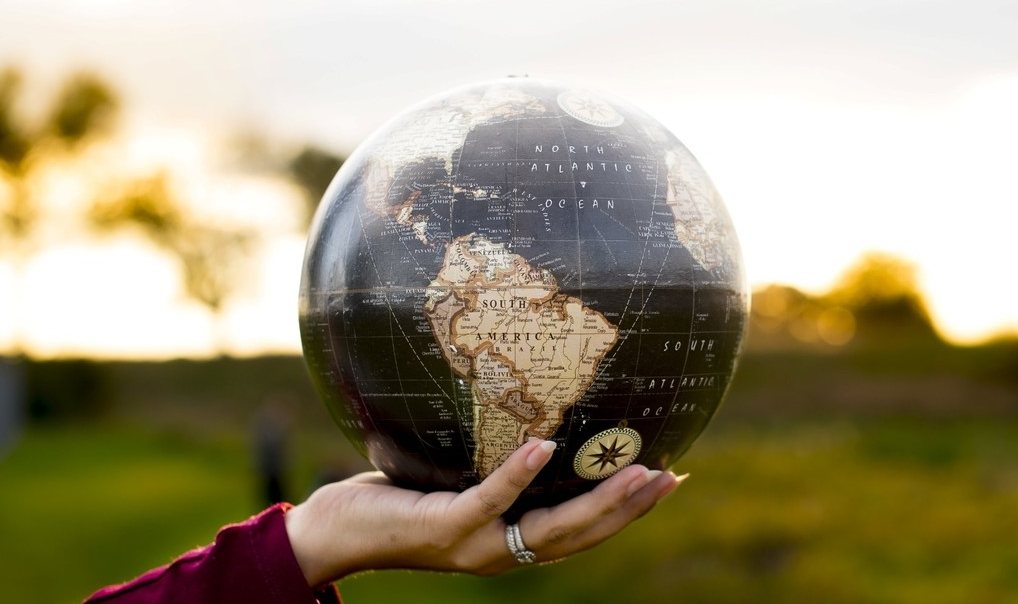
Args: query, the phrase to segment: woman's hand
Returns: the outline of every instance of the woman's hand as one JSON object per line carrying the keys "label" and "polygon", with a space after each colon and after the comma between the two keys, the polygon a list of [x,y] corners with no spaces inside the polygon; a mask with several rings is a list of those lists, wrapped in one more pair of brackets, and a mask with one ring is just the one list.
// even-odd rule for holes
{"label": "woman's hand", "polygon": [[[556,443],[535,439],[524,444],[499,468],[478,485],[461,493],[445,492],[424,493],[393,487],[381,473],[366,473],[320,488],[305,502],[288,511],[284,520],[296,558],[310,585],[317,586],[363,570],[394,568],[465,572],[480,575],[494,575],[519,566],[506,544],[504,513],[550,459]],[[537,562],[550,562],[589,548],[611,537],[648,511],[685,479],[669,472],[651,471],[642,466],[629,466],[604,481],[593,490],[554,507],[530,510],[518,522],[525,546],[536,554]]]}

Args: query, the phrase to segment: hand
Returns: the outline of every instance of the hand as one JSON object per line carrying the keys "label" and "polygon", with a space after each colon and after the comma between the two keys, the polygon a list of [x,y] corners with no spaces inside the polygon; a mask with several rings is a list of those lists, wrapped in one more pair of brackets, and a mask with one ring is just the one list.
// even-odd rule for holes
{"label": "hand", "polygon": [[[363,570],[395,568],[463,572],[479,575],[495,575],[519,566],[506,545],[504,513],[550,459],[556,443],[535,439],[524,444],[499,468],[478,485],[461,493],[445,492],[424,493],[393,487],[381,473],[365,473],[318,489],[305,502],[286,512],[286,526],[296,558],[310,585],[317,586]],[[553,561],[592,547],[612,536],[649,511],[686,478],[636,465],[623,469],[588,492],[554,507],[532,510],[523,515],[519,523],[525,545],[536,554],[538,563]]]}

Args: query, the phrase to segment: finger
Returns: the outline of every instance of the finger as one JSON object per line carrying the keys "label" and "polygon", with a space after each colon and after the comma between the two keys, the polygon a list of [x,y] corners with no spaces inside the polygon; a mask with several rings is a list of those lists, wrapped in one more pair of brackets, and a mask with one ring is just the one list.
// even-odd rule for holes
{"label": "finger", "polygon": [[528,543],[534,546],[552,546],[565,541],[614,511],[624,504],[629,492],[634,492],[650,482],[655,477],[644,465],[634,465],[620,471],[600,483],[592,490],[551,508],[536,510],[524,516],[521,520],[521,526],[527,525],[528,535],[533,534]]}
{"label": "finger", "polygon": [[371,472],[362,472],[346,479],[347,482],[362,484],[391,485],[392,484],[391,480],[380,471],[373,471]]}
{"label": "finger", "polygon": [[596,545],[620,531],[633,521],[645,514],[661,499],[675,489],[680,481],[670,472],[651,471],[642,466],[632,466],[607,479],[591,491],[550,509],[536,510],[524,516],[521,523],[524,540],[545,561],[560,558]]}
{"label": "finger", "polygon": [[687,478],[688,474],[677,477],[672,472],[665,472],[632,494],[622,506],[573,536],[567,546],[579,550],[588,549],[612,537],[633,522],[646,514],[652,509],[665,497],[671,493]]}
{"label": "finger", "polygon": [[521,446],[498,468],[478,485],[463,492],[453,503],[465,524],[476,526],[484,524],[502,515],[515,501],[549,460],[556,446],[554,441],[533,439]]}

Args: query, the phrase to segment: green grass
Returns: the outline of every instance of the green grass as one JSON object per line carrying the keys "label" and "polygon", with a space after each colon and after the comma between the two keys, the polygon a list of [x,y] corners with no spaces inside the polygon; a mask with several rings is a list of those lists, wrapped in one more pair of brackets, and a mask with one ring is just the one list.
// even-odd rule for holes
{"label": "green grass", "polygon": [[[693,472],[689,482],[650,515],[604,546],[548,568],[528,569],[492,580],[384,572],[350,579],[340,584],[349,602],[392,602],[401,589],[415,594],[414,601],[423,603],[457,601],[516,602],[518,584],[537,602],[850,602],[897,603],[1018,602],[1018,468],[1018,426],[980,421],[957,424],[883,421],[861,423],[797,423],[773,427],[736,426],[708,433],[677,469]],[[891,445],[900,437],[908,446],[906,454]]]}
{"label": "green grass", "polygon": [[101,424],[77,425],[30,430],[0,464],[0,573],[7,602],[77,602],[102,585],[124,581],[154,566],[164,564],[183,551],[211,541],[219,525],[244,518],[254,511],[253,489],[244,458],[233,445],[203,444],[133,428]]}
{"label": "green grass", "polygon": [[[554,565],[522,569],[494,579],[394,571],[363,574],[340,582],[346,604],[412,601],[416,604],[463,602],[609,602],[935,604],[1018,604],[1018,346],[1007,343],[973,350],[928,345],[915,349],[849,351],[838,355],[788,354],[746,355],[720,416],[674,469],[693,473],[689,481],[652,513],[604,545]],[[259,511],[245,436],[264,392],[289,392],[299,436],[295,443],[297,491],[305,490],[323,463],[345,463],[352,452],[309,389],[300,359],[104,365],[115,388],[107,418],[93,422],[32,426],[0,462],[0,573],[5,601],[29,604],[77,602],[101,586],[128,579],[214,537],[219,527]]]}
{"label": "green grass", "polygon": [[[884,418],[860,420],[760,422],[717,421],[675,469],[693,472],[689,482],[656,510],[605,545],[555,565],[524,569],[493,579],[393,571],[366,574],[343,580],[340,587],[348,604],[400,601],[428,602],[517,602],[522,592],[533,602],[802,602],[903,603],[1018,603],[1018,423],[984,419],[953,421]],[[212,442],[125,426],[99,424],[28,431],[19,447],[0,462],[0,565],[6,602],[76,602],[101,585],[125,580],[192,547],[209,542],[219,526],[256,512],[245,447],[238,441]]]}

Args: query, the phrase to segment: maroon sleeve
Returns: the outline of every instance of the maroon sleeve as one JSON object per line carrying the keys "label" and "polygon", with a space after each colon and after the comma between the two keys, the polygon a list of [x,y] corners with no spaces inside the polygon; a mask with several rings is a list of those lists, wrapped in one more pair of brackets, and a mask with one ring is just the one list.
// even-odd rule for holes
{"label": "maroon sleeve", "polygon": [[166,566],[152,570],[127,583],[103,588],[86,600],[86,604],[207,604],[337,604],[341,601],[333,585],[314,591],[308,586],[293,552],[285,529],[284,514],[291,506],[279,503],[244,522],[222,528],[211,545],[186,553]]}

